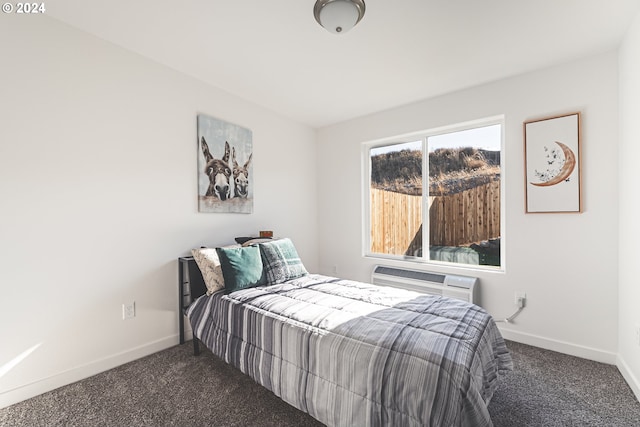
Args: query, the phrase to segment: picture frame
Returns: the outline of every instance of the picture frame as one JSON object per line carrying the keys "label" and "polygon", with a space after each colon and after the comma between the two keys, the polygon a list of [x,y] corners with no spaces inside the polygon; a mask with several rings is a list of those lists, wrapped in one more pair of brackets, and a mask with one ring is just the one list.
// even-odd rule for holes
{"label": "picture frame", "polygon": [[252,213],[254,192],[252,152],[252,131],[244,127],[202,114],[198,114],[197,118],[198,188],[198,211],[206,213]]}
{"label": "picture frame", "polygon": [[574,112],[524,122],[525,182],[525,213],[583,213],[582,180],[582,147],[581,112]]}

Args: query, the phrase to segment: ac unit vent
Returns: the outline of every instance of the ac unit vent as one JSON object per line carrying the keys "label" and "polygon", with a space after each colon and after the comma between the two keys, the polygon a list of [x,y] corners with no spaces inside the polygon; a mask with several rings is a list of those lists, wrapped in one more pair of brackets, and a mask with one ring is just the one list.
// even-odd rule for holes
{"label": "ac unit vent", "polygon": [[391,277],[405,278],[418,280],[436,283],[444,283],[445,275],[441,274],[423,271],[401,269],[382,266],[377,266],[374,271],[375,274],[382,274]]}
{"label": "ac unit vent", "polygon": [[374,268],[372,275],[371,282],[377,285],[397,287],[420,292],[460,299],[469,302],[476,304],[478,300],[477,296],[478,278],[472,277],[446,274],[417,270],[406,269],[379,265]]}

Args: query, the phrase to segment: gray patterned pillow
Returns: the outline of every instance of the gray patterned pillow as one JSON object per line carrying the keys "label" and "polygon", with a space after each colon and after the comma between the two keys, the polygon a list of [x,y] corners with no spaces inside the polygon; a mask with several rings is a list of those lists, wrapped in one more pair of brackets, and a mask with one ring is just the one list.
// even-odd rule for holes
{"label": "gray patterned pillow", "polygon": [[268,284],[276,284],[300,277],[308,274],[291,240],[287,238],[259,244],[261,254],[266,278]]}
{"label": "gray patterned pillow", "polygon": [[[192,249],[192,254],[202,274],[207,290],[207,296],[219,290],[224,289],[225,284],[220,261],[215,248],[200,248],[198,249]],[[231,245],[230,247],[240,247],[240,245]]]}

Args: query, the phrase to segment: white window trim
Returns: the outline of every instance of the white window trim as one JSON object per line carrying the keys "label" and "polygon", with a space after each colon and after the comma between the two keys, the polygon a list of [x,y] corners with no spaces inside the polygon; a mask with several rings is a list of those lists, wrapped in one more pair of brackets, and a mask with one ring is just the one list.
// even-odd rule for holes
{"label": "white window trim", "polygon": [[[506,168],[505,115],[499,115],[471,121],[388,137],[363,143],[361,153],[362,185],[361,189],[362,223],[362,257],[383,260],[401,261],[439,266],[445,266],[463,270],[477,270],[495,272],[506,272],[506,204],[505,200],[506,188]],[[423,214],[428,211],[428,198],[429,194],[427,166],[428,157],[423,154],[428,152],[427,141],[429,137],[493,125],[501,125],[500,157],[500,235],[500,267],[454,263],[427,259],[424,255],[425,251],[423,249],[423,257],[403,256],[375,253],[371,252],[371,230],[370,205],[371,171],[370,150],[373,148],[422,140],[423,158],[423,189],[427,192],[423,196]],[[429,248],[429,233],[425,232],[423,226],[423,248]]]}

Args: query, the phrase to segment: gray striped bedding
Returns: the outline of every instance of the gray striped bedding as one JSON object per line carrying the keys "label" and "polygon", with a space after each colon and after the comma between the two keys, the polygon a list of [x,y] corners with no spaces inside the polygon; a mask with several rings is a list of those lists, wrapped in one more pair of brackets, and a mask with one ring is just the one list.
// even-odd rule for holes
{"label": "gray striped bedding", "polygon": [[221,292],[199,298],[190,307],[187,313],[195,335],[216,355],[236,367],[287,402],[330,426],[493,426],[487,408],[501,374],[512,369],[512,362],[504,341],[491,317],[480,307],[456,300],[318,275],[310,274],[281,284],[247,289],[227,294]]}

